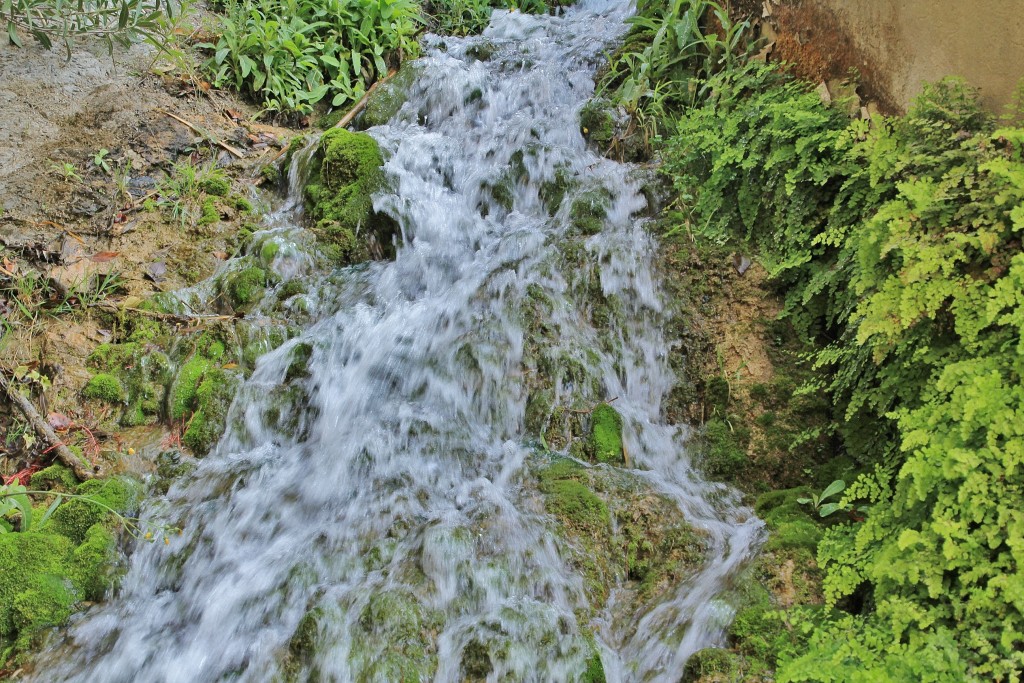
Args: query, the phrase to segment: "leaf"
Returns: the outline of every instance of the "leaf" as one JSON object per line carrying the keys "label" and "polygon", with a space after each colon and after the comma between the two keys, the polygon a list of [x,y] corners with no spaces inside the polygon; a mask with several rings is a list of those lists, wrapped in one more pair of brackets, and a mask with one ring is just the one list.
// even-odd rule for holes
{"label": "leaf", "polygon": [[24,46],[18,34],[16,26],[13,21],[9,21],[7,26],[9,42],[14,45],[20,48]]}
{"label": "leaf", "polygon": [[52,412],[47,415],[47,421],[54,431],[59,432],[69,430],[73,423],[72,420],[62,413]]}
{"label": "leaf", "polygon": [[841,504],[837,503],[829,503],[821,506],[819,512],[820,517],[825,517],[832,514],[837,510],[841,508]]}
{"label": "leaf", "polygon": [[842,491],[847,486],[843,480],[835,480],[824,490],[820,496],[820,500],[823,500],[832,496]]}
{"label": "leaf", "polygon": [[89,255],[89,260],[96,263],[100,263],[107,262],[119,256],[121,254],[118,252],[112,252],[107,251],[103,252],[99,252],[90,256]]}

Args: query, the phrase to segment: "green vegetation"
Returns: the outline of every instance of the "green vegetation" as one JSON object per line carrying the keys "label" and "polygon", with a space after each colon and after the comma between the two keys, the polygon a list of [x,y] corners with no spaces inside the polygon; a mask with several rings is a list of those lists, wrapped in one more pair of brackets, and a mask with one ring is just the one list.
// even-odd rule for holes
{"label": "green vegetation", "polygon": [[687,111],[665,149],[665,169],[683,200],[678,220],[692,234],[750,244],[786,298],[783,315],[816,350],[811,357],[816,374],[803,391],[827,395],[836,415],[830,429],[861,474],[827,510],[848,512],[824,531],[808,520],[792,530],[797,546],[814,546],[824,572],[824,597],[834,616],[807,625],[812,634],[806,652],[782,658],[778,680],[849,680],[856,676],[903,680],[980,678],[1009,681],[1024,671],[1024,614],[1013,586],[1020,581],[1019,520],[1010,501],[1021,499],[1019,415],[1024,408],[1021,375],[1024,266],[1019,247],[1024,221],[1024,129],[997,127],[963,83],[950,79],[927,88],[907,117],[850,121],[841,110],[827,108],[807,86],[786,80],[769,67],[730,68],[707,83],[708,98]]}
{"label": "green vegetation", "polygon": [[71,43],[76,38],[93,36],[103,41],[112,55],[115,44],[126,48],[141,38],[159,47],[164,45],[173,28],[174,11],[178,6],[173,3],[159,0],[95,0],[72,8],[49,0],[13,0],[5,4],[0,21],[4,21],[9,43],[23,48],[23,36],[30,36],[47,51],[57,42],[63,44],[69,60],[71,56]]}
{"label": "green vegetation", "polygon": [[124,392],[119,380],[115,376],[105,373],[101,373],[94,376],[89,382],[83,390],[83,396],[113,404],[121,403],[124,398]]}
{"label": "green vegetation", "polygon": [[419,6],[412,0],[357,0],[351,3],[340,3],[335,0],[228,0],[224,15],[218,18],[218,41],[203,46],[213,53],[205,65],[217,86],[232,84],[237,90],[254,95],[270,112],[309,113],[317,102],[326,99],[334,108],[353,103],[362,97],[371,84],[388,73],[388,65],[419,54],[415,37],[423,22]]}
{"label": "green vegetation", "polygon": [[307,207],[314,222],[313,230],[319,241],[321,251],[332,261],[342,265],[365,261],[372,257],[375,249],[380,254],[393,252],[392,240],[397,228],[392,218],[374,212],[371,195],[384,183],[380,150],[373,138],[364,133],[353,133],[344,129],[335,128],[323,134],[313,164],[313,172],[304,190]]}
{"label": "green vegetation", "polygon": [[618,412],[610,405],[606,403],[598,406],[594,409],[591,419],[591,437],[594,456],[597,462],[604,463],[618,464],[623,462],[624,456],[622,438],[622,419]]}
{"label": "green vegetation", "polygon": [[[13,499],[24,500],[16,508],[19,533],[6,533],[0,526],[0,666],[32,646],[35,637],[45,629],[63,623],[83,600],[100,600],[116,578],[115,525],[126,520],[122,515],[135,503],[135,491],[125,481],[112,479],[104,481],[94,480],[78,485],[72,494],[55,496],[43,516],[34,518],[28,495],[45,495],[47,492],[25,491],[23,487],[0,487],[0,504]],[[70,487],[74,480],[50,467],[36,475],[48,472],[65,487]],[[5,511],[1,520],[7,527],[10,511]]]}

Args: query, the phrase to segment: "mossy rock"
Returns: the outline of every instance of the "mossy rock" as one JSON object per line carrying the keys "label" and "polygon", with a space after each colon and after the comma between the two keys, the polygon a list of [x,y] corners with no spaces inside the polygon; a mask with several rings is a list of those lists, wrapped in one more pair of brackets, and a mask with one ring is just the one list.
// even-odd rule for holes
{"label": "mossy rock", "polygon": [[728,650],[717,648],[705,648],[694,653],[687,662],[680,683],[696,683],[706,681],[731,681],[736,679],[739,668],[736,655]]}
{"label": "mossy rock", "polygon": [[688,524],[672,501],[651,490],[644,480],[625,470],[589,467],[569,458],[554,456],[537,470],[538,487],[544,496],[545,509],[558,521],[558,531],[569,542],[568,553],[572,564],[582,573],[590,604],[597,606],[604,604],[613,588],[629,580],[637,590],[629,593],[631,599],[639,601],[634,607],[662,593],[667,586],[676,584],[691,575],[704,561],[707,543],[705,535]]}
{"label": "mossy rock", "polygon": [[205,375],[213,366],[211,361],[199,355],[195,355],[186,362],[180,369],[170,391],[168,412],[171,420],[184,420],[197,409],[197,390]]}
{"label": "mossy rock", "polygon": [[580,125],[582,133],[586,139],[596,144],[601,149],[605,151],[615,137],[615,118],[613,114],[614,104],[608,100],[600,99],[592,99],[584,106],[580,114]]}
{"label": "mossy rock", "polygon": [[13,651],[24,650],[31,645],[33,637],[44,629],[64,623],[81,600],[101,600],[114,578],[116,552],[114,535],[100,523],[89,528],[78,545],[71,539],[47,528],[41,531],[0,534],[0,641],[14,641]]}
{"label": "mossy rock", "polygon": [[220,221],[221,217],[220,212],[217,207],[215,201],[212,197],[208,197],[202,202],[201,214],[198,221],[198,225],[203,226],[215,224]]}
{"label": "mossy rock", "polygon": [[599,233],[603,228],[611,198],[606,189],[602,188],[584,192],[573,201],[570,208],[570,223],[573,233],[583,236],[590,236]]}
{"label": "mossy rock", "polygon": [[233,399],[239,379],[236,375],[215,367],[207,372],[195,392],[195,412],[189,420],[187,429],[182,437],[182,443],[199,456],[207,455],[223,433],[225,428],[228,410]]}
{"label": "mossy rock", "polygon": [[378,256],[394,256],[393,240],[398,233],[398,225],[389,217],[373,210],[372,194],[384,185],[383,162],[379,147],[374,139],[365,133],[356,133],[334,127],[323,135],[313,162],[310,180],[304,190],[306,206],[314,222],[313,231],[317,238],[320,251],[331,261],[339,265],[347,265],[365,261]]}
{"label": "mossy rock", "polygon": [[106,373],[100,373],[92,377],[81,393],[86,398],[93,399],[112,404],[119,404],[123,402],[125,397],[124,389],[120,381],[116,376]]}
{"label": "mossy rock", "polygon": [[63,492],[70,492],[74,490],[79,482],[71,469],[59,463],[55,463],[31,475],[30,480],[30,488],[36,490],[45,489]]}
{"label": "mossy rock", "polygon": [[231,187],[230,182],[226,177],[219,175],[206,178],[201,181],[200,186],[202,191],[209,195],[221,197],[226,197],[230,192]]}
{"label": "mossy rock", "polygon": [[624,455],[622,437],[622,419],[620,414],[610,405],[606,403],[595,407],[591,417],[591,435],[593,454],[596,461],[601,463],[620,464],[624,463]]}
{"label": "mossy rock", "polygon": [[232,307],[237,310],[246,308],[259,301],[268,282],[267,272],[263,268],[256,266],[249,267],[235,272],[228,276],[226,283],[226,287]]}
{"label": "mossy rock", "polygon": [[137,492],[125,479],[110,479],[102,480],[94,479],[79,484],[74,491],[76,495],[86,497],[91,500],[84,500],[80,498],[69,499],[61,503],[52,514],[48,523],[46,529],[69,539],[76,544],[82,543],[91,527],[96,524],[113,521],[114,517],[110,510],[125,513],[135,503]]}
{"label": "mossy rock", "polygon": [[395,75],[385,82],[380,84],[368,98],[366,105],[358,120],[358,127],[362,129],[389,123],[404,105],[419,73],[419,69],[414,62],[409,61],[404,63]]}
{"label": "mossy rock", "polygon": [[356,672],[356,681],[360,683],[376,681],[393,681],[397,683],[415,683],[432,678],[437,666],[435,634],[441,623],[441,616],[432,612],[419,603],[415,597],[404,592],[393,590],[372,595],[360,615],[352,649],[351,662]]}

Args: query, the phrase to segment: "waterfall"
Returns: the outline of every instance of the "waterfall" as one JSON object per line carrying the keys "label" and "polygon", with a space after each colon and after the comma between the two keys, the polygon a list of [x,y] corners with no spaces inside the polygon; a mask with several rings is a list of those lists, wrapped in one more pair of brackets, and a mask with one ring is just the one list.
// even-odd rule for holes
{"label": "waterfall", "polygon": [[[574,681],[582,679],[596,650],[608,681],[678,681],[687,657],[700,648],[721,643],[732,611],[720,596],[760,542],[762,525],[727,487],[704,481],[689,465],[684,430],[661,420],[662,402],[676,381],[669,367],[663,301],[653,266],[656,249],[639,216],[646,206],[633,170],[589,151],[579,130],[578,112],[594,91],[593,73],[624,28],[630,9],[625,0],[585,0],[556,17],[497,11],[484,35],[461,39],[428,36],[409,99],[389,124],[369,130],[383,150],[389,187],[375,196],[375,208],[397,219],[402,237],[395,260],[318,274],[309,259],[293,259],[291,275],[310,282],[311,312],[302,333],[261,358],[232,405],[227,432],[215,450],[163,497],[148,502],[143,516],[179,525],[184,533],[165,544],[140,544],[113,599],[76,617],[59,644],[41,656],[32,681],[196,683],[218,681],[463,681],[471,659],[487,659],[482,675],[489,681]],[[623,422],[630,477],[672,503],[704,541],[704,560],[689,578],[662,590],[639,611],[621,616],[621,591],[614,590],[606,604],[593,604],[539,495],[531,468],[545,450],[524,428],[539,342],[523,311],[538,296],[545,300],[545,353],[571,359],[592,382],[562,377],[554,387],[555,398],[579,395],[594,403],[611,399]],[[586,195],[602,198],[602,228],[595,235],[571,237],[573,203]],[[292,199],[266,221],[283,241],[299,234],[300,176],[291,178]],[[614,302],[606,325],[594,324],[594,300]],[[568,259],[565,245],[570,238],[582,248]]]}

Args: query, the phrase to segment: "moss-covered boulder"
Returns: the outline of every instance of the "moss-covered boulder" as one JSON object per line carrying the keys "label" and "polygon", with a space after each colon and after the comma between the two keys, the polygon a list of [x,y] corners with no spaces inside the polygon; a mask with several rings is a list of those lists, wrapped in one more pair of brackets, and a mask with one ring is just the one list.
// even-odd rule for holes
{"label": "moss-covered boulder", "polygon": [[365,133],[354,133],[344,129],[334,128],[323,134],[313,162],[310,180],[304,189],[304,196],[320,251],[331,261],[339,265],[353,264],[375,258],[391,257],[394,253],[394,239],[397,234],[397,224],[388,216],[373,210],[372,194],[381,188],[384,182],[381,152],[375,140]]}
{"label": "moss-covered boulder", "polygon": [[82,394],[86,398],[97,400],[112,404],[118,404],[124,401],[124,390],[118,378],[113,375],[106,373],[101,373],[92,377],[83,390]]}
{"label": "moss-covered boulder", "polygon": [[134,489],[125,480],[91,480],[75,487],[75,494],[84,498],[67,499],[60,503],[48,521],[42,527],[23,532],[0,534],[0,669],[4,669],[9,657],[18,655],[32,645],[34,637],[45,629],[63,623],[82,601],[102,599],[115,579],[117,572],[117,553],[113,527],[117,520],[111,509],[123,513],[134,504]]}
{"label": "moss-covered boulder", "polygon": [[624,585],[631,589],[622,600],[635,600],[638,606],[691,575],[703,562],[706,546],[705,536],[685,521],[677,505],[664,496],[652,490],[644,480],[625,470],[589,467],[573,459],[559,456],[541,456],[543,464],[537,469],[538,487],[543,495],[545,509],[555,518],[558,532],[567,542],[567,553],[572,564],[582,573],[590,604],[596,606],[604,604],[613,588]]}
{"label": "moss-covered boulder", "polygon": [[620,464],[624,462],[624,456],[622,436],[622,419],[620,414],[610,405],[606,403],[598,406],[594,409],[591,419],[591,446],[594,458],[598,463]]}
{"label": "moss-covered boulder", "polygon": [[393,77],[379,85],[369,96],[365,107],[357,122],[359,128],[364,129],[374,126],[387,124],[398,112],[408,99],[409,93],[418,75],[418,68],[412,60],[404,63]]}

